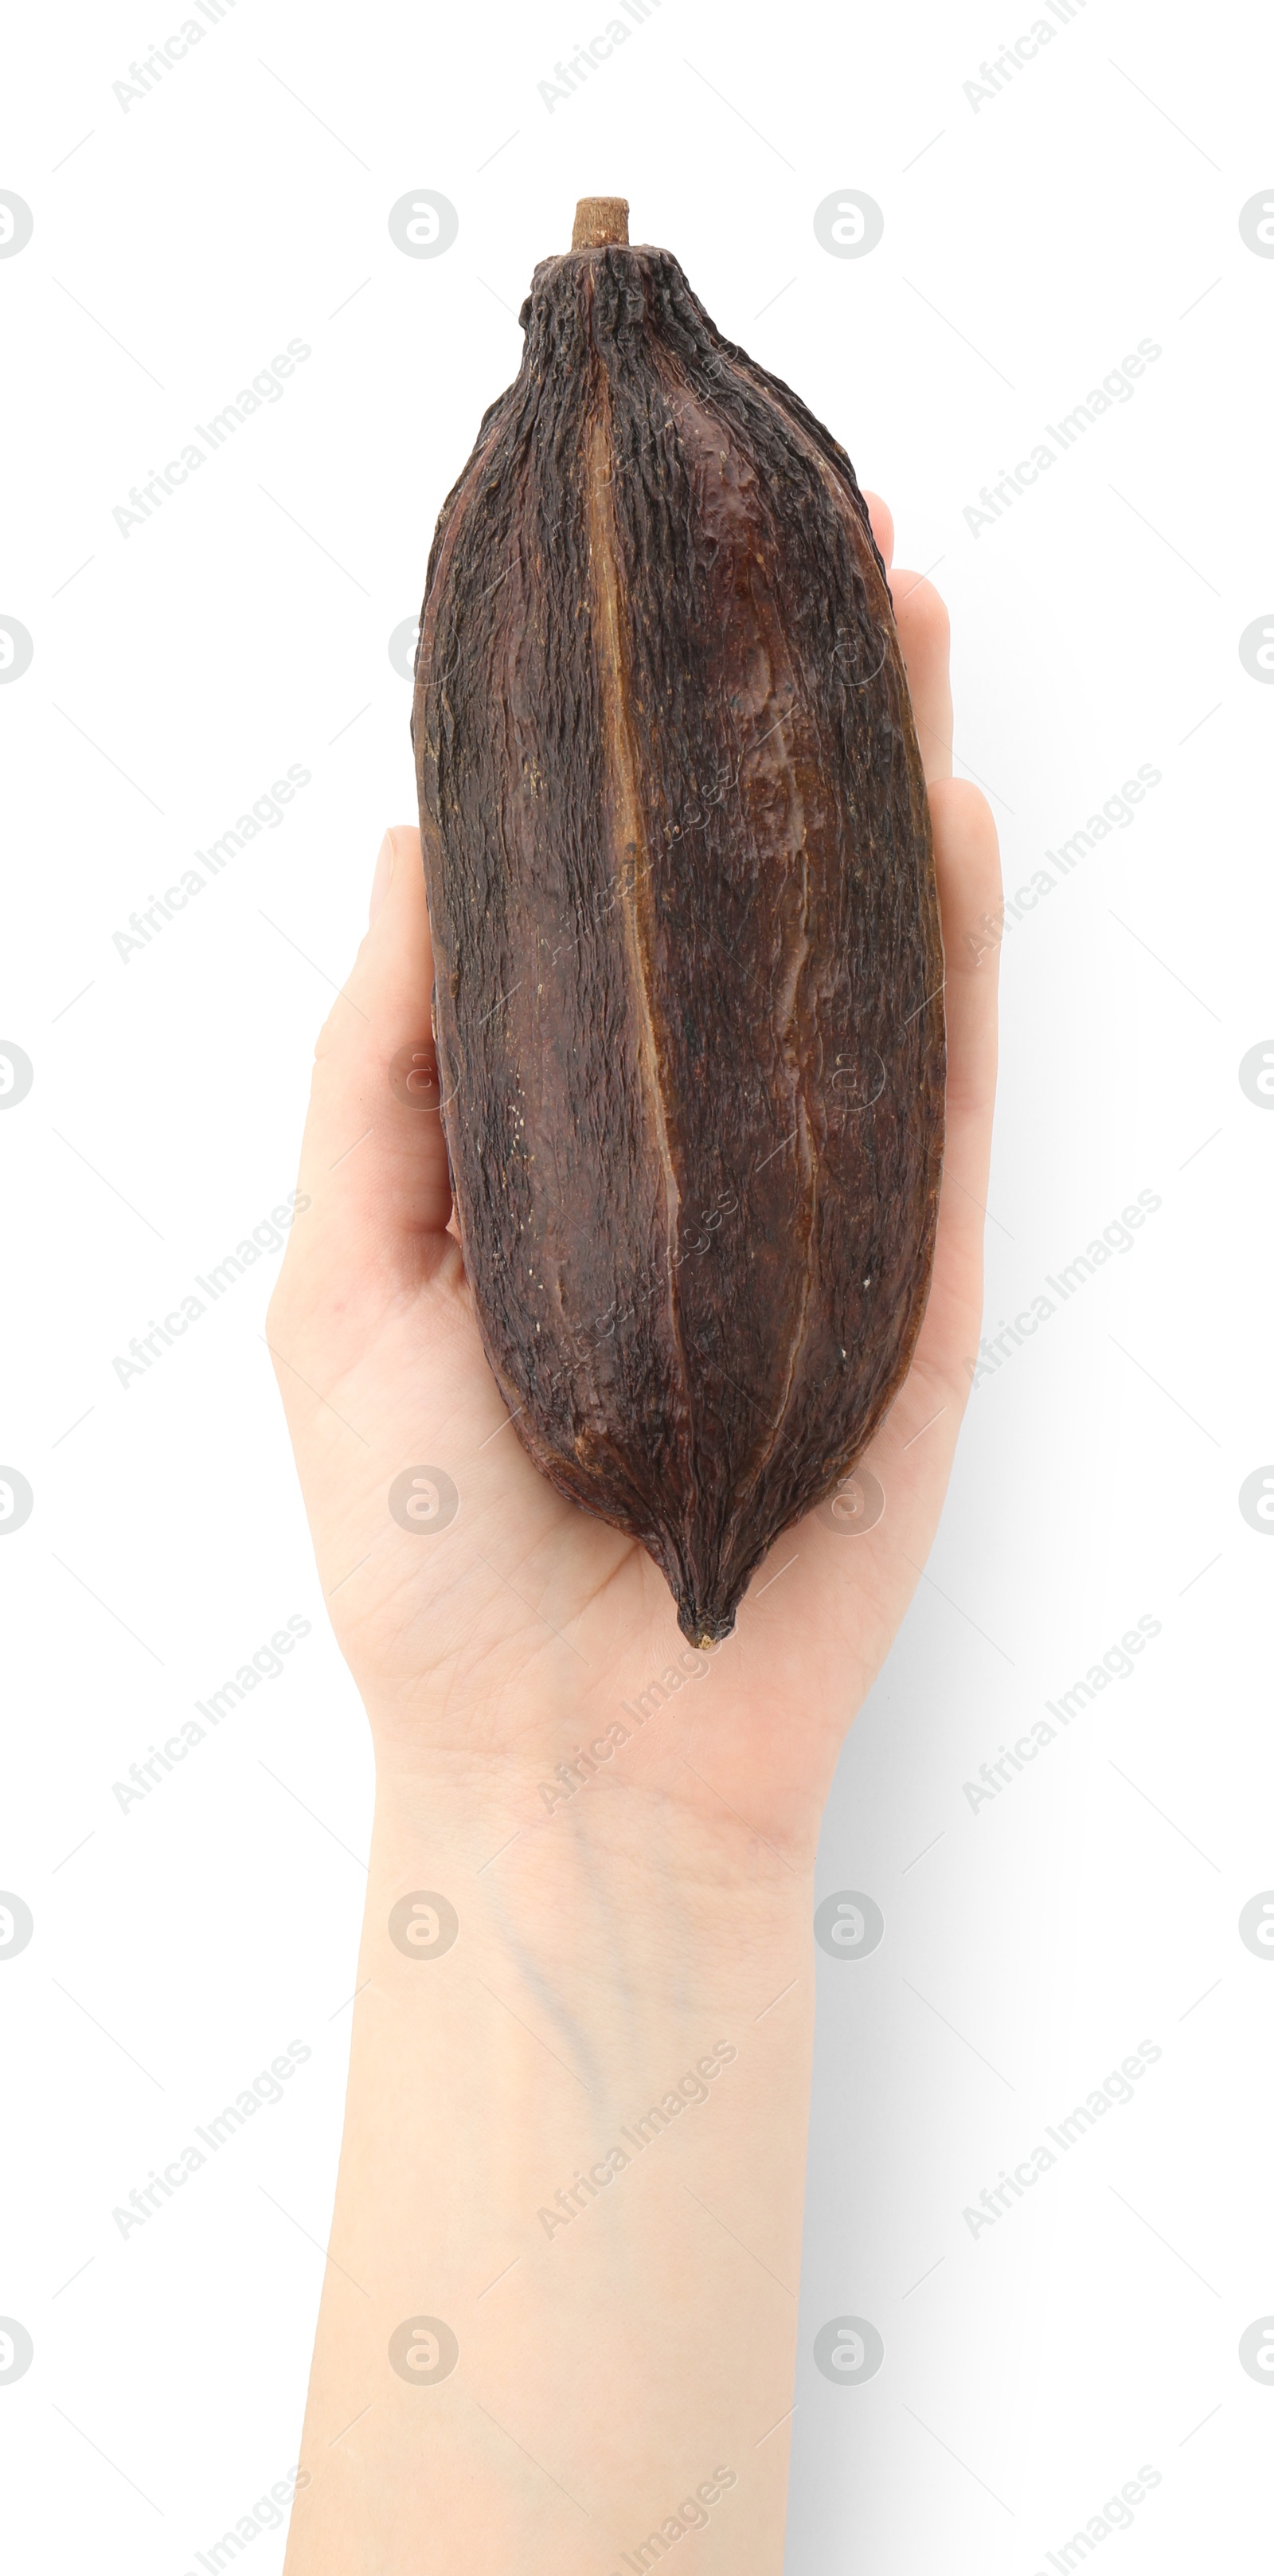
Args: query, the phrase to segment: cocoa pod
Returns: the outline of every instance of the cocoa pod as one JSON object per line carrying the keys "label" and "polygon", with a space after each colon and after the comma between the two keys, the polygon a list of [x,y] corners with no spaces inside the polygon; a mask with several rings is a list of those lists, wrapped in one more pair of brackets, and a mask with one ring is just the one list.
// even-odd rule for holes
{"label": "cocoa pod", "polygon": [[435,1019],[443,1111],[461,1241],[487,1356],[526,1450],[563,1494],[642,1543],[670,1583],[684,1634],[699,1645],[728,1635],[750,1575],[781,1532],[832,1491],[874,1435],[908,1367],[928,1294],[941,1163],[944,1077],[943,964],[926,789],[887,582],[849,457],[788,388],[718,333],[668,251],[627,245],[623,200],[582,206],[575,247],[535,268],[519,376],[485,414],[473,453],[438,518],[422,611],[412,723],[436,972]]}

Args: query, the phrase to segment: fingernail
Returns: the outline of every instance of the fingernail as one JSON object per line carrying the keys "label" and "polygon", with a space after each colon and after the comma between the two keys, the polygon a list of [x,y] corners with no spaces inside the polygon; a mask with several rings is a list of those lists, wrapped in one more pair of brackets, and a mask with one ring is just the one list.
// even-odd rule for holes
{"label": "fingernail", "polygon": [[369,929],[374,923],[391,883],[395,857],[395,847],[392,832],[387,831],[379,850],[375,869],[369,907]]}

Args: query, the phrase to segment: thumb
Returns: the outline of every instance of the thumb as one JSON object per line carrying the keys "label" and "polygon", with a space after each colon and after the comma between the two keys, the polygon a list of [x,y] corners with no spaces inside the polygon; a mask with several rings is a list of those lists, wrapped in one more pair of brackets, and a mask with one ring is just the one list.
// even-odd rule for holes
{"label": "thumb", "polygon": [[369,927],[346,982],[319,1037],[300,1161],[300,1193],[311,1202],[303,1234],[292,1234],[290,1248],[329,1274],[373,1265],[413,1285],[431,1274],[443,1256],[452,1202],[430,1010],[433,964],[419,835],[414,825],[389,829],[378,856]]}

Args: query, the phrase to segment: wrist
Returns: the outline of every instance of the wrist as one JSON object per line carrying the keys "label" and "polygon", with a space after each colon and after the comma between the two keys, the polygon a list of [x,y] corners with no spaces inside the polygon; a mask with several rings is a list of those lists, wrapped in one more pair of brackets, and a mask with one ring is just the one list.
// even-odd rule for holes
{"label": "wrist", "polygon": [[583,1773],[569,1796],[545,1806],[540,1763],[508,1755],[489,1761],[466,1755],[443,1761],[434,1753],[425,1766],[379,1763],[369,1890],[369,1939],[379,1950],[389,1910],[411,1893],[434,1891],[447,1899],[470,1955],[509,1953],[522,1977],[533,1973],[597,1995],[638,1978],[646,1998],[683,1990],[690,1969],[695,1987],[727,1992],[759,2011],[774,1989],[773,1962],[808,1955],[814,1853],[779,1835],[768,1817],[760,1827],[692,1776],[689,1795],[663,1782]]}
{"label": "wrist", "polygon": [[737,1638],[709,1656],[688,1649],[636,1685],[622,1664],[595,1679],[560,1658],[546,1679],[515,1676],[480,1695],[454,1678],[422,1677],[406,1692],[367,1697],[376,1759],[379,1813],[403,1835],[440,1840],[463,1869],[478,1873],[513,1851],[518,1871],[555,1889],[555,1902],[567,1901],[572,1875],[586,1870],[684,1884],[726,1904],[737,1894],[783,1906],[785,1889],[802,1903],[811,1881],[824,1800],[847,1720],[808,1691],[797,1721],[776,1697],[750,1689]]}
{"label": "wrist", "polygon": [[573,1909],[603,1880],[614,1897],[622,1885],[638,1912],[674,1888],[702,1907],[704,1928],[718,1905],[727,1912],[737,1904],[801,1911],[811,1886],[821,1804],[802,1790],[780,1800],[729,1760],[730,1748],[718,1738],[706,1745],[612,1740],[586,1724],[565,1730],[558,1719],[539,1736],[488,1752],[464,1747],[407,1748],[380,1740],[376,1754],[376,1843],[384,1856],[392,1848],[400,1863],[432,1851],[466,1882],[485,1883]]}

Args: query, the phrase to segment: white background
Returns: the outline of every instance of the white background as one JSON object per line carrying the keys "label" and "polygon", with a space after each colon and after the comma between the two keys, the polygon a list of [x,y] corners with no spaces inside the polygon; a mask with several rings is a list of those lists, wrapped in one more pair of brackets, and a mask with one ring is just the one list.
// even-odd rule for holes
{"label": "white background", "polygon": [[[870,1959],[823,1956],[788,2565],[1031,2576],[1145,2463],[1162,2478],[1108,2548],[1122,2575],[1266,2565],[1258,2513],[1274,2396],[1238,2365],[1241,2330],[1274,2307],[1269,2185],[1271,1964],[1239,1940],[1240,1906],[1274,1881],[1265,1610],[1274,1551],[1238,1511],[1239,1484],[1274,1455],[1267,1324],[1272,1116],[1239,1087],[1238,1062],[1274,1028],[1262,740],[1274,699],[1239,661],[1238,636],[1274,606],[1267,504],[1273,263],[1244,246],[1238,209],[1273,181],[1258,14],[1092,0],[989,101],[963,90],[1034,5],[765,11],[666,0],[574,97],[545,105],[555,59],[605,26],[610,6],[455,12],[243,1],[127,113],[111,85],[183,16],[177,1],[9,19],[0,182],[32,207],[32,241],[1,266],[8,535],[0,610],[32,633],[32,666],[0,692],[10,823],[2,1034],[33,1060],[33,1089],[0,1119],[8,1229],[3,1456],[35,1489],[32,1516],[0,1549],[10,1659],[0,1880],[32,1908],[35,1938],[0,1966],[5,2085],[0,2310],[28,2326],[36,2360],[0,2397],[6,2565],[178,2576],[294,2462],[338,2138],[371,1780],[363,1722],[326,1625],[261,1331],[268,1257],[126,1389],[111,1364],[291,1188],[313,1036],[359,937],[381,827],[413,816],[407,688],[387,640],[418,608],[435,512],[521,352],[515,317],[536,259],[565,245],[578,193],[626,192],[635,237],[673,248],[719,326],[798,388],[896,510],[900,563],[933,570],[954,617],[959,766],[988,787],[1013,890],[1145,763],[1163,780],[1004,940],[1004,1070],[990,1201],[988,1326],[1018,1312],[1143,1190],[1163,1201],[1141,1232],[976,1390],[929,1575],[840,1766],[818,1888],[872,1893],[887,1929]],[[292,2038],[313,2052],[277,2103],[125,2243],[110,2212]],[[293,1613],[313,1623],[285,1670],[126,1814],[111,1787]],[[122,963],[111,935],[295,762],[313,782],[145,951]],[[312,349],[284,392],[127,538],[111,512],[295,336]],[[1144,2039],[1163,2052],[1124,2105],[976,2238],[961,2214]],[[1145,337],[1162,356],[1030,491],[974,536],[964,509]],[[1163,1632],[1011,1786],[973,1811],[962,1789],[1144,1614]],[[810,2359],[817,2328],[846,2312],[878,2326],[886,2362],[865,2386],[830,2385]],[[388,207],[423,186],[458,208],[455,247],[422,261],[393,247]],[[879,201],[885,235],[861,260],[821,249],[813,209],[847,186]],[[282,2532],[253,2544],[258,2576],[281,2563]]]}

